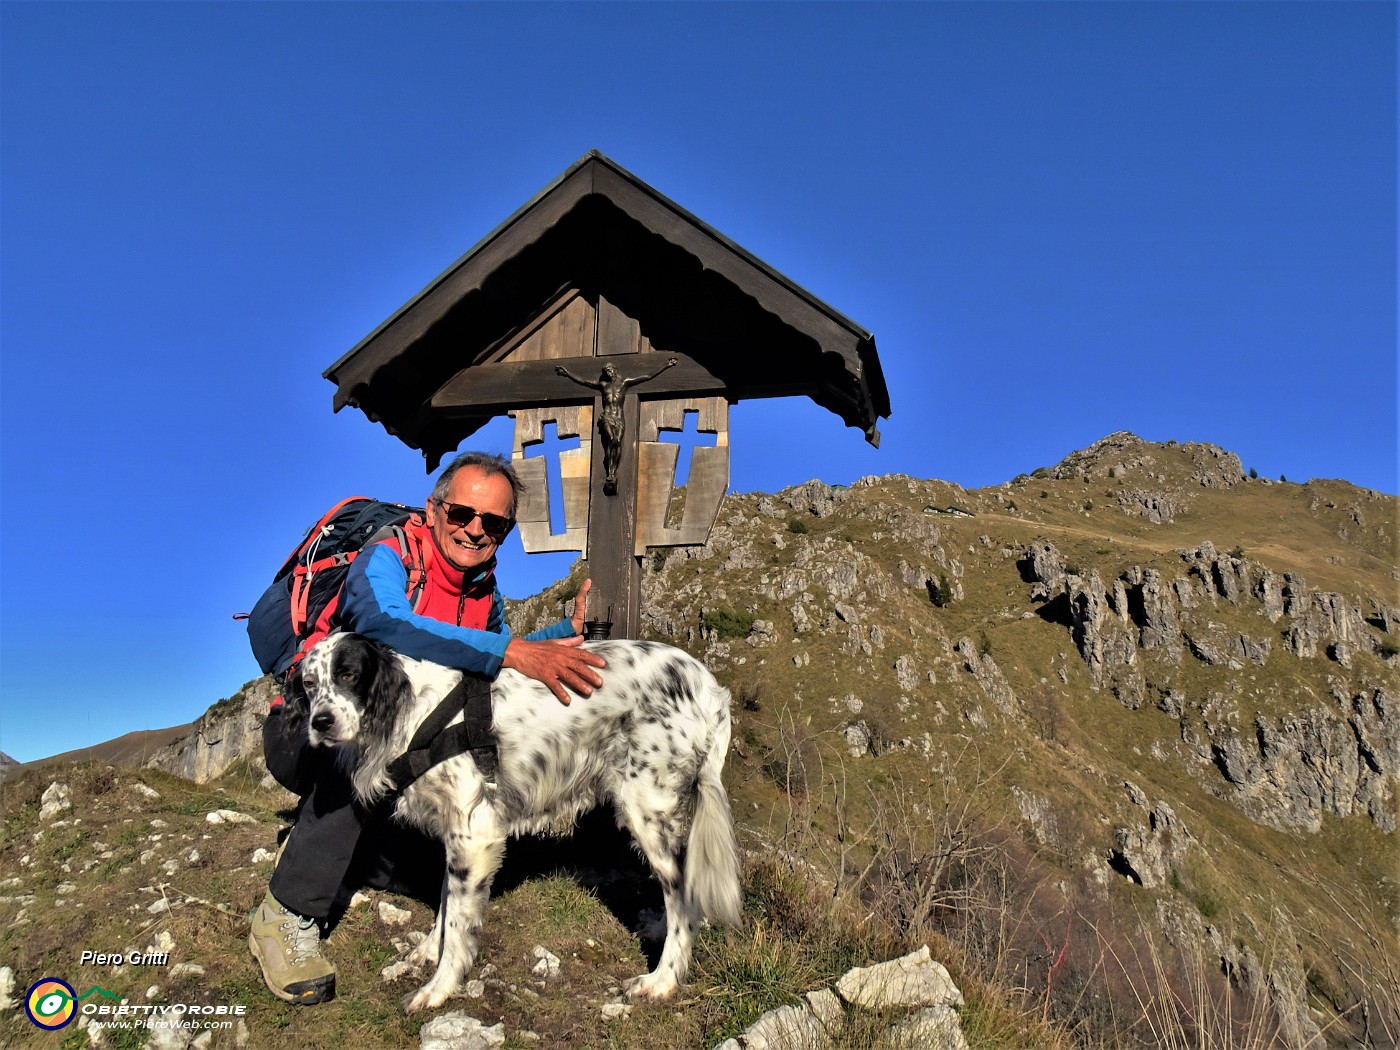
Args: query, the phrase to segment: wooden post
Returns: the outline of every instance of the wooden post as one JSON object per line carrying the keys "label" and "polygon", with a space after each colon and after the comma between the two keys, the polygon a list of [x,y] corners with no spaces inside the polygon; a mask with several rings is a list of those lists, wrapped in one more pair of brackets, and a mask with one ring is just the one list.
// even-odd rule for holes
{"label": "wooden post", "polygon": [[[591,619],[605,619],[611,606],[612,638],[637,639],[640,633],[641,561],[633,554],[636,530],[638,443],[640,420],[639,399],[636,392],[628,389],[623,402],[624,434],[617,474],[617,492],[605,493],[604,441],[593,441],[592,486],[589,516],[589,572],[593,582],[589,615]],[[640,335],[637,324],[600,296],[598,304],[596,340],[597,368],[611,362],[621,369],[635,371],[639,355]],[[603,406],[601,396],[594,401],[594,420],[602,419]]]}
{"label": "wooden post", "polygon": [[[592,489],[589,516],[588,567],[593,583],[589,601],[589,619],[606,619],[611,606],[612,638],[638,639],[640,630],[641,560],[633,555],[635,539],[637,490],[636,483],[637,456],[635,439],[623,442],[618,474],[618,488],[614,495],[605,494],[603,484],[605,476],[603,442],[593,441]],[[637,394],[627,393],[624,403],[624,417],[628,435],[635,435],[640,419]],[[601,398],[595,401],[595,416],[601,412]]]}

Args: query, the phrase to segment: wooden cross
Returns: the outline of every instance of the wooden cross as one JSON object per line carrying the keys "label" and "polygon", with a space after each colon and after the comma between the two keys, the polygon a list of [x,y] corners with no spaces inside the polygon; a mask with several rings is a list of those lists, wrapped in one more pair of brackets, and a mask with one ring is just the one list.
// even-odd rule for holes
{"label": "wooden cross", "polygon": [[[575,399],[593,393],[591,404],[515,409],[516,430],[514,459],[527,491],[519,513],[521,542],[527,552],[578,550],[587,557],[594,584],[590,607],[598,620],[611,608],[612,637],[637,637],[640,627],[641,558],[650,547],[704,544],[728,485],[727,401],[721,396],[694,398],[649,398],[674,368],[673,355],[637,353],[581,358],[552,366],[573,388],[558,391]],[[679,524],[668,525],[668,510],[678,482],[676,474],[681,444],[661,440],[661,431],[683,431],[688,413],[695,416],[684,512]],[[592,390],[575,380],[611,369],[613,377]],[[557,494],[564,506],[562,523],[550,511],[551,497]],[[557,473],[552,467],[549,444],[562,448]],[[577,448],[567,448],[562,438],[578,437]],[[708,447],[698,441],[702,434],[713,435]],[[544,369],[532,369],[533,377],[548,377]],[[545,438],[551,423],[555,428],[552,442]],[[604,437],[604,420],[610,424],[611,436]],[[586,455],[587,472],[579,470]]]}

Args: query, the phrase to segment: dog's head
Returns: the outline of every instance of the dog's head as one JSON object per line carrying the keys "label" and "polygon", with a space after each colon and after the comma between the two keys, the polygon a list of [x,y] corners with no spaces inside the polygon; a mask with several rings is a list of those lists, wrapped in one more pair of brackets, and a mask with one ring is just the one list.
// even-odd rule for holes
{"label": "dog's head", "polygon": [[305,693],[308,713],[308,740],[314,746],[330,747],[353,744],[364,748],[372,737],[387,732],[404,691],[409,688],[408,680],[392,651],[358,634],[334,633],[315,645],[303,660],[299,673],[301,690]]}

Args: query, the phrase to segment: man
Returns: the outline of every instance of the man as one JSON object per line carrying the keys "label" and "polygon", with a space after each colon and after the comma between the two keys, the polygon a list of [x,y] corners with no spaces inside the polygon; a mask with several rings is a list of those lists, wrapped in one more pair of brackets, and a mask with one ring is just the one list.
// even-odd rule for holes
{"label": "man", "polygon": [[[522,486],[507,459],[484,453],[465,453],[442,471],[425,507],[425,523],[406,525],[406,541],[420,547],[425,574],[422,594],[410,605],[404,554],[391,539],[363,551],[350,568],[339,600],[335,622],[413,658],[429,660],[493,680],[506,667],[546,684],[562,704],[571,702],[570,691],[586,698],[601,682],[602,658],[579,648],[591,580],[581,585],[572,617],[524,638],[512,638],[504,621],[503,601],[494,579],[497,548],[513,527]],[[349,779],[328,753],[308,746],[305,723],[290,725],[276,707],[263,727],[267,765],[280,782],[303,796],[296,825],[283,847],[265,899],[253,915],[249,944],[271,992],[288,1002],[315,1004],[334,997],[335,969],[319,950],[322,928],[338,902],[343,905],[354,885],[402,885],[401,875],[424,872],[422,861],[398,856],[422,847],[411,832],[389,825],[384,812],[369,812],[354,801]],[[441,877],[441,851],[426,869]]]}

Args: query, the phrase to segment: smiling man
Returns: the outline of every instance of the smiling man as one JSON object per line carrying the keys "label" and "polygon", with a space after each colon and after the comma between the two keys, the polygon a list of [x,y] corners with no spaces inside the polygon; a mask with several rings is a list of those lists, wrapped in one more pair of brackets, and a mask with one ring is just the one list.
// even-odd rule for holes
{"label": "smiling man", "polygon": [[[426,527],[408,525],[408,540],[422,546],[426,574],[425,591],[414,610],[407,595],[408,577],[402,554],[391,540],[380,544],[352,565],[341,599],[339,623],[414,659],[429,660],[494,679],[502,668],[512,668],[547,685],[562,703],[569,703],[569,689],[585,697],[602,681],[595,668],[603,665],[599,658],[579,649],[591,580],[581,586],[572,617],[522,639],[511,637],[504,623],[503,602],[494,577],[497,549],[514,525],[515,509],[523,488],[508,461],[490,454],[473,452],[460,455],[442,472],[426,504]],[[429,533],[429,543],[412,531],[416,528]]]}
{"label": "smiling man", "polygon": [[[334,624],[366,636],[406,656],[451,666],[488,680],[507,667],[542,682],[566,705],[573,693],[586,698],[601,683],[602,658],[580,648],[590,580],[581,585],[571,617],[521,639],[511,636],[504,617],[504,603],[494,577],[497,548],[513,528],[522,486],[508,460],[488,453],[468,452],[444,468],[427,502],[425,521],[406,524],[403,542],[415,548],[412,557],[392,538],[366,549],[351,565],[334,616]],[[319,947],[327,919],[358,885],[426,890],[443,869],[440,845],[389,824],[386,812],[368,812],[354,800],[350,782],[330,751],[309,747],[305,723],[274,707],[263,729],[267,766],[280,783],[302,796],[297,822],[285,844],[263,903],[253,912],[249,944],[271,992],[286,1001],[312,1005],[334,997],[336,971]],[[424,567],[423,590],[410,597],[408,561]]]}

